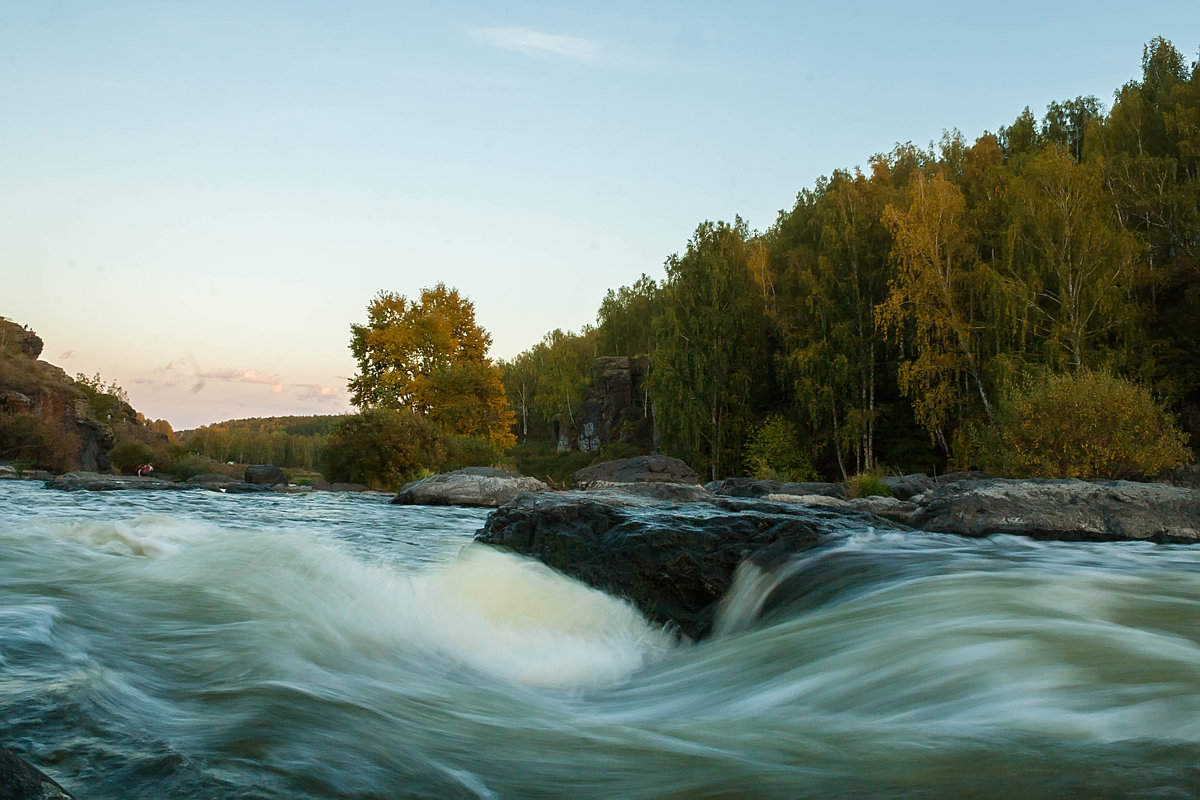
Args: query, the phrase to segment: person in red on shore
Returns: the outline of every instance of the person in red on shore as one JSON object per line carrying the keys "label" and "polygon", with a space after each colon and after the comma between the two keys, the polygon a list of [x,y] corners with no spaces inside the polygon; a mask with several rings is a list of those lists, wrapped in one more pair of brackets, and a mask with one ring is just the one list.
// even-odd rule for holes
{"label": "person in red on shore", "polygon": [[139,466],[136,472],[137,476],[142,477],[148,477],[152,475],[154,471],[154,468],[152,464],[147,463]]}

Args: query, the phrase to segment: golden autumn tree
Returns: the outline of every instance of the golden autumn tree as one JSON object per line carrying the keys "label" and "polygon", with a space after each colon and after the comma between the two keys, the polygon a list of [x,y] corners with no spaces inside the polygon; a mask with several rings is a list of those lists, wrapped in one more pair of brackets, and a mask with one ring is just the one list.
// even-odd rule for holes
{"label": "golden autumn tree", "polygon": [[440,285],[422,290],[419,300],[410,300],[396,293],[381,291],[367,307],[368,319],[366,325],[353,324],[350,348],[358,364],[358,372],[349,383],[352,403],[362,409],[379,408],[406,409],[426,417],[449,433],[485,438],[500,447],[510,446],[515,440],[510,430],[515,419],[505,393],[500,371],[487,357],[492,337],[476,323],[473,304],[454,289]]}
{"label": "golden autumn tree", "polygon": [[965,222],[966,204],[962,190],[939,172],[930,176],[918,170],[910,186],[908,208],[886,207],[883,218],[894,238],[892,257],[896,271],[889,285],[889,296],[876,308],[876,323],[905,348],[906,356],[900,363],[898,377],[901,390],[912,400],[916,418],[948,453],[946,429],[955,411],[964,401],[961,376],[968,376],[987,413],[991,413],[977,351],[974,301],[977,254]]}

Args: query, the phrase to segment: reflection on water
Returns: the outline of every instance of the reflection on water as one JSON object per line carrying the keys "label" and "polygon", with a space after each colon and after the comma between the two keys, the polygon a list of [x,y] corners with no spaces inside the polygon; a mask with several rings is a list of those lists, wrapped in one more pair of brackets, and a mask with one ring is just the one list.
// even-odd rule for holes
{"label": "reflection on water", "polygon": [[1200,787],[1200,549],[1136,544],[1056,544],[1000,536],[986,541],[857,529],[771,574],[748,570],[739,577],[712,641],[683,647],[624,604],[524,560],[469,543],[486,515],[481,510],[392,507],[380,498],[343,495],[257,496],[52,493],[29,484],[7,483],[0,490],[0,739],[33,759],[83,798],[644,797],[1192,797]]}

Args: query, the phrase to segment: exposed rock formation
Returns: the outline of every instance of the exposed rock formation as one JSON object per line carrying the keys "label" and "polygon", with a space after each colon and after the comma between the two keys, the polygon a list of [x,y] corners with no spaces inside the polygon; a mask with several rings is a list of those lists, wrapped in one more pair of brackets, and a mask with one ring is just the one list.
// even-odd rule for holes
{"label": "exposed rock formation", "polygon": [[724,498],[681,506],[619,491],[576,491],[520,496],[491,515],[476,539],[533,557],[596,588],[631,601],[651,619],[661,623],[673,623],[694,640],[706,635],[712,623],[716,604],[730,586],[735,568],[745,559],[777,552],[793,553],[817,544],[825,535],[857,524],[865,528],[883,521],[856,512]]}
{"label": "exposed rock formation", "polygon": [[159,479],[151,477],[121,476],[82,471],[62,474],[46,482],[45,488],[67,491],[108,491],[131,490],[187,490],[201,488],[196,485]]}
{"label": "exposed rock formation", "polygon": [[[637,428],[641,422],[649,423],[644,397],[643,383],[649,361],[645,358],[618,357],[598,357],[593,364],[591,381],[583,392],[582,402],[577,415],[577,449],[586,452],[598,452],[611,442],[620,438],[623,426],[632,423]],[[570,441],[563,442],[565,432],[560,429],[558,438],[560,449],[569,449]]]}
{"label": "exposed rock formation", "polygon": [[827,482],[783,482],[772,480],[759,480],[751,478],[727,478],[710,482],[705,486],[713,494],[732,497],[755,498],[763,498],[775,494],[782,494],[798,496],[813,495],[821,495],[833,497],[845,497],[844,484]]}
{"label": "exposed rock formation", "polygon": [[392,504],[415,505],[445,505],[487,507],[498,507],[524,492],[539,492],[548,489],[547,485],[539,480],[512,472],[486,467],[472,467],[452,472],[439,474],[405,485],[392,500]]}
{"label": "exposed rock formation", "polygon": [[932,490],[917,498],[918,508],[910,524],[923,530],[973,536],[984,536],[1001,533],[1070,541],[1146,540],[1157,542],[1200,543],[1200,491],[1161,484],[1122,481],[1086,482],[1075,480],[1012,480],[990,479],[955,483]]}
{"label": "exposed rock formation", "polygon": [[251,465],[246,468],[244,475],[244,483],[265,486],[287,485],[287,478],[279,467],[274,464],[260,464],[258,465]]}
{"label": "exposed rock formation", "polygon": [[681,460],[661,455],[650,455],[610,461],[579,470],[573,474],[573,484],[580,489],[607,487],[617,484],[654,482],[680,484],[698,484],[699,480],[694,470]]}
{"label": "exposed rock formation", "polygon": [[72,800],[72,796],[62,786],[7,748],[0,746],[0,800]]}

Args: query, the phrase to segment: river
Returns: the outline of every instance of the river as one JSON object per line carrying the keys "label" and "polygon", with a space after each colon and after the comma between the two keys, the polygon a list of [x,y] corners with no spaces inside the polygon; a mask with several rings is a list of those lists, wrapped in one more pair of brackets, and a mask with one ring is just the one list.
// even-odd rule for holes
{"label": "river", "polygon": [[390,506],[380,497],[336,494],[228,496],[209,492],[63,493],[12,480],[0,483],[0,738],[84,800],[108,798],[944,798],[1200,798],[1200,548],[1133,543],[1067,544],[1000,536],[980,540],[853,527],[785,569],[788,587],[756,613],[776,576],[741,575],[714,639],[693,646],[648,623],[632,607],[525,560],[471,543],[486,511]]}

